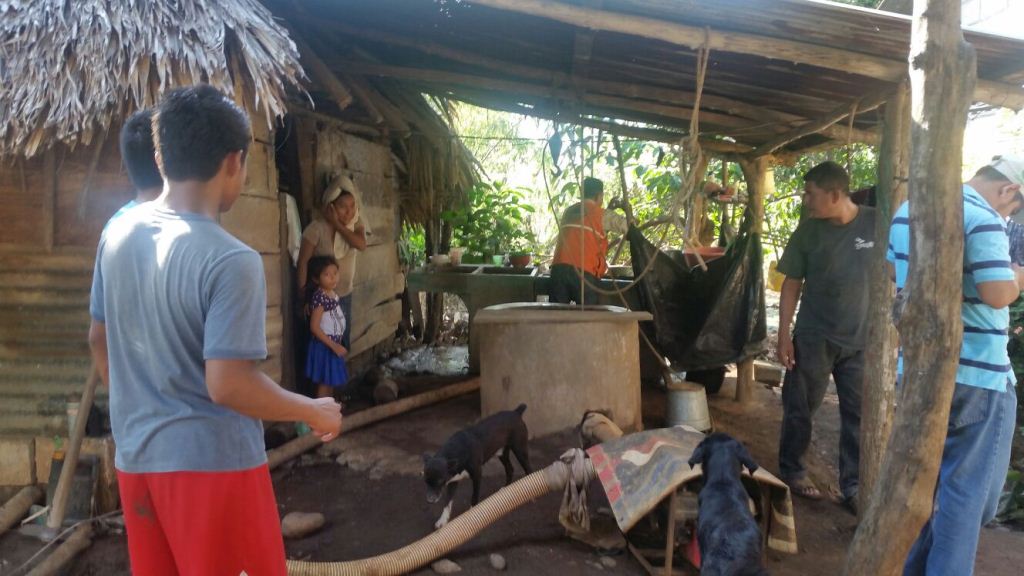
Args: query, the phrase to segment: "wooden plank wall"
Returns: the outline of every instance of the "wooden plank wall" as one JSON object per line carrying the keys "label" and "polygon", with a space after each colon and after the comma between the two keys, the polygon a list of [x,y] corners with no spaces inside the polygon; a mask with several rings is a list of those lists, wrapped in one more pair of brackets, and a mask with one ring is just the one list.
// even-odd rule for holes
{"label": "wooden plank wall", "polygon": [[401,318],[401,302],[399,298],[406,280],[399,267],[397,244],[400,236],[399,201],[394,166],[388,146],[343,132],[340,126],[308,119],[300,119],[297,123],[299,142],[299,158],[305,182],[312,182],[312,187],[304,186],[302,202],[304,217],[308,219],[320,208],[319,195],[334,171],[347,171],[361,192],[362,215],[374,232],[368,238],[368,247],[358,257],[353,298],[352,339],[351,359],[394,336]]}
{"label": "wooden plank wall", "polygon": [[[114,130],[102,142],[69,150],[62,146],[31,160],[0,161],[0,249],[0,434],[66,434],[65,398],[79,395],[90,365],[86,340],[89,321],[87,307],[96,247],[102,228],[111,215],[135,194],[122,168]],[[254,140],[247,159],[248,181],[245,191],[232,210],[220,219],[226,229],[258,251],[263,257],[268,297],[267,322],[268,358],[261,367],[276,381],[281,382],[283,349],[282,284],[280,217],[272,132],[261,117],[253,117]]]}

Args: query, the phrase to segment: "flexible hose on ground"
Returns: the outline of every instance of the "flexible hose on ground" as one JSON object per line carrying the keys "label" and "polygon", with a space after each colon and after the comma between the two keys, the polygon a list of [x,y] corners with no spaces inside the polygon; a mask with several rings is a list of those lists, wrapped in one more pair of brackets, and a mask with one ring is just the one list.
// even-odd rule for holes
{"label": "flexible hose on ground", "polygon": [[570,480],[582,483],[593,477],[593,469],[588,460],[581,478],[572,478],[572,468],[562,461],[558,461],[505,487],[423,539],[389,553],[356,561],[326,562],[288,561],[288,576],[389,576],[409,573],[447,554],[468,541],[484,529],[517,508],[550,492],[561,491]]}

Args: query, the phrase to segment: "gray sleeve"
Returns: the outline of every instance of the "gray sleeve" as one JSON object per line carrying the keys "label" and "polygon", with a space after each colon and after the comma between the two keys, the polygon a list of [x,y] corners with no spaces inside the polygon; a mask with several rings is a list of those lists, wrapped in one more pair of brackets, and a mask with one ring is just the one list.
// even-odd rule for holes
{"label": "gray sleeve", "polygon": [[97,251],[94,268],[94,272],[91,289],[89,310],[91,318],[99,322],[105,323],[104,289],[101,267],[103,244],[100,241]]}
{"label": "gray sleeve", "polygon": [[208,307],[204,327],[204,359],[246,359],[255,360],[264,359],[267,355],[265,331],[266,305],[266,286],[262,263],[259,255],[251,251],[239,251],[225,258],[218,263],[208,279]]}
{"label": "gray sleeve", "polygon": [[776,269],[788,278],[801,279],[805,278],[806,274],[805,238],[807,234],[806,222],[801,222],[790,238]]}

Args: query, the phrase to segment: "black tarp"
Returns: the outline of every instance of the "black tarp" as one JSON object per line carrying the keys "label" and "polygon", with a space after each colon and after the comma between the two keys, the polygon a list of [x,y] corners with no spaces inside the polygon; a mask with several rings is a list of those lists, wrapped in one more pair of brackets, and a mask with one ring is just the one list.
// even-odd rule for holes
{"label": "black tarp", "polygon": [[642,277],[634,289],[642,307],[654,316],[653,322],[640,323],[660,353],[671,361],[675,370],[705,370],[740,361],[763,352],[766,348],[767,333],[760,235],[750,231],[752,219],[749,209],[745,214],[737,236],[723,256],[708,262],[706,271],[699,267],[689,268],[679,251],[671,255],[656,249],[637,228],[631,227],[628,233],[634,274],[639,276],[653,257],[652,269]]}

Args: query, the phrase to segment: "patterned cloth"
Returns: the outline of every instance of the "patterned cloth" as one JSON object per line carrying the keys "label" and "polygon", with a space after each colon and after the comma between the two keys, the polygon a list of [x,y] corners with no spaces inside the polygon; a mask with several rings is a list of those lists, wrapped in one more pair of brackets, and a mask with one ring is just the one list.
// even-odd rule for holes
{"label": "patterned cloth", "polygon": [[311,309],[323,308],[324,312],[320,322],[320,327],[329,338],[336,343],[343,344],[343,338],[346,326],[346,319],[343,313],[340,300],[333,292],[329,294],[321,289],[317,289],[311,300]]}
{"label": "patterned cloth", "polygon": [[1024,266],[1024,225],[1020,224],[1013,220],[1009,220],[1007,224],[1007,232],[1009,239],[1009,252],[1011,262],[1018,265]]}
{"label": "patterned cloth", "polygon": [[[704,435],[686,427],[680,427],[656,429],[628,435],[595,446],[587,450],[613,511],[617,524],[623,531],[627,531],[675,490],[702,477],[700,466],[691,469],[687,462]],[[790,491],[785,484],[762,468],[758,468],[753,476],[761,489],[762,501],[771,502],[767,525],[767,543],[769,548],[786,553],[797,553],[797,538]]]}

